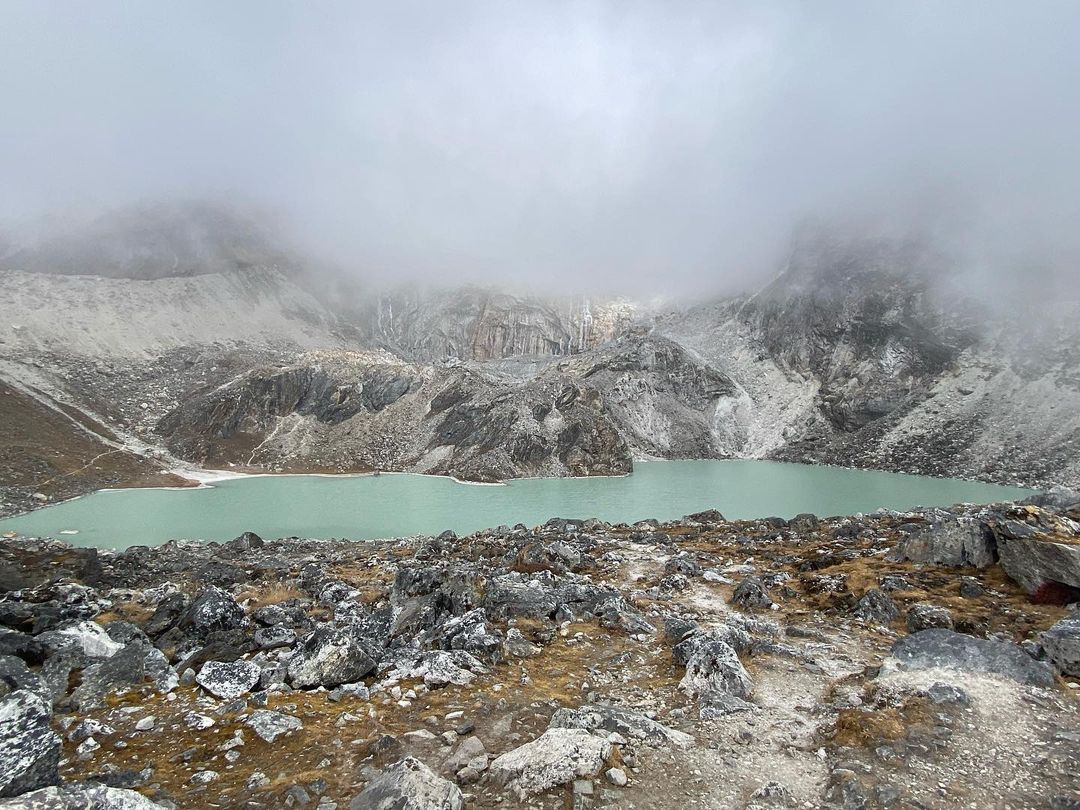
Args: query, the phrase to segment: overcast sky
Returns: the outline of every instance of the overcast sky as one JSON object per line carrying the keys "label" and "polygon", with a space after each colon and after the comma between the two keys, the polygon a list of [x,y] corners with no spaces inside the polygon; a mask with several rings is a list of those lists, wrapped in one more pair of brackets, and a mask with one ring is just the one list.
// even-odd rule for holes
{"label": "overcast sky", "polygon": [[0,0],[0,219],[26,221],[47,212],[94,211],[143,199],[218,196],[275,209],[304,243],[371,279],[475,280],[642,293],[731,288],[775,269],[794,224],[808,217],[873,231],[931,231],[961,246],[963,261],[1001,275],[1040,265],[1075,274],[1080,248],[1080,4],[1076,0],[904,2],[522,2],[144,2]]}

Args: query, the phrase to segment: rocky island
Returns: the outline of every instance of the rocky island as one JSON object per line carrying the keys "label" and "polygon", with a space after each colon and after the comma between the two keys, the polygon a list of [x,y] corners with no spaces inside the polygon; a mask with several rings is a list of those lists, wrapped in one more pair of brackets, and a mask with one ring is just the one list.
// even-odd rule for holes
{"label": "rocky island", "polygon": [[227,543],[174,542],[113,552],[18,536],[0,546],[0,808],[284,807],[417,810],[509,806],[560,808],[777,808],[1080,807],[1080,612],[1080,495],[1057,489],[1023,503],[824,518],[811,515],[732,522],[711,511],[667,523],[553,519],[537,527],[502,526],[464,537],[447,534],[376,542],[264,540],[249,532]]}

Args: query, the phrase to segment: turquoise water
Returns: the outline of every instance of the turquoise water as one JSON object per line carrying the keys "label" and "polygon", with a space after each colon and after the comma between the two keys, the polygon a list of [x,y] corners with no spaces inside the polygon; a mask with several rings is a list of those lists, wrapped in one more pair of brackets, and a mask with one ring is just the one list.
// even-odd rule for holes
{"label": "turquoise water", "polygon": [[266,476],[231,479],[200,489],[136,489],[104,491],[0,522],[0,533],[12,531],[34,536],[53,536],[80,545],[119,548],[135,545],[156,545],[175,538],[227,540],[248,529],[266,537],[290,537],[367,539],[438,533],[447,528],[463,533],[501,524],[539,524],[553,516],[581,518],[596,517],[613,522],[632,522],[647,518],[670,519],[714,507],[731,519],[815,513],[820,516],[866,512],[882,507],[897,509],[968,502],[981,503],[1027,497],[1029,490],[967,481],[754,460],[672,461],[638,463],[633,474],[622,478],[526,479],[495,486],[463,484],[444,477],[386,474],[379,476]]}

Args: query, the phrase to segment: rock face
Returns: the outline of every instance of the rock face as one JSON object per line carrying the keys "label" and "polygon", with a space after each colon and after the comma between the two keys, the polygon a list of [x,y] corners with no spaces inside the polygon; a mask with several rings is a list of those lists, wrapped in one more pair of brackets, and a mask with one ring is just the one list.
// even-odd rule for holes
{"label": "rock face", "polygon": [[569,299],[525,297],[472,287],[450,290],[404,290],[367,299],[366,307],[356,314],[366,338],[415,360],[436,362],[451,358],[463,360],[495,360],[512,357],[545,357],[567,355],[595,347],[621,334],[631,323],[636,307],[628,302],[615,300],[603,302]]}
{"label": "rock face", "polygon": [[123,645],[112,640],[101,626],[93,622],[84,621],[62,629],[41,634],[36,638],[51,652],[70,647],[76,648],[89,657],[109,657],[122,649]]}
{"label": "rock face", "polygon": [[349,805],[350,810],[462,810],[464,802],[461,792],[453,783],[438,776],[415,757],[406,757],[388,768],[370,782],[365,788]]}
{"label": "rock face", "polygon": [[599,773],[613,746],[606,740],[579,729],[552,728],[545,732],[541,737],[504,754],[494,760],[489,767],[493,777],[512,790],[523,800],[527,797],[580,777],[594,776]]}
{"label": "rock face", "polygon": [[1058,622],[1041,636],[1041,642],[1047,656],[1064,676],[1080,677],[1080,609],[1070,616]]}
{"label": "rock face", "polygon": [[843,238],[810,229],[794,240],[782,273],[764,288],[732,300],[707,303],[658,318],[657,328],[726,373],[746,395],[729,414],[736,453],[1008,482],[1016,479],[1078,485],[1080,466],[1074,444],[1080,425],[1080,388],[1070,379],[1080,365],[1076,306],[987,309],[948,284],[949,272],[928,245],[908,242]]}
{"label": "rock face", "polygon": [[43,699],[38,695],[26,690],[19,690],[10,694],[0,702],[0,798],[16,796],[23,793],[56,784],[59,780],[58,767],[61,749],[61,739],[50,728],[51,711]]}
{"label": "rock face", "polygon": [[358,681],[374,669],[375,663],[356,639],[346,632],[323,626],[316,629],[288,662],[288,680],[295,688],[330,687]]}
{"label": "rock face", "polygon": [[893,645],[891,653],[903,667],[910,669],[926,669],[939,667],[964,672],[977,672],[994,674],[1030,685],[1050,687],[1054,684],[1053,672],[1047,663],[1034,660],[1017,645],[1004,642],[978,638],[944,629],[929,629],[901,638]]}
{"label": "rock face", "polygon": [[631,471],[630,451],[598,389],[554,368],[524,382],[462,367],[427,367],[405,363],[386,353],[316,353],[285,369],[256,369],[224,387],[186,401],[159,422],[156,429],[175,453],[202,463],[238,461],[280,468],[290,465],[336,470],[398,470],[450,474],[469,479],[488,480],[526,476],[621,474]]}

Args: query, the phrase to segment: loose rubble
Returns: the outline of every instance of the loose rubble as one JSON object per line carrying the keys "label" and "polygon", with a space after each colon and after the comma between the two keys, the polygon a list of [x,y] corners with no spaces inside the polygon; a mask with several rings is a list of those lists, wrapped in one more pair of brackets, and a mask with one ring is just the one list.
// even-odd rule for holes
{"label": "loose rubble", "polygon": [[1080,800],[1080,610],[1071,583],[1072,549],[1080,549],[1080,512],[1069,502],[872,513],[848,517],[729,521],[711,511],[667,523],[553,519],[545,524],[376,542],[267,540],[248,533],[226,544],[182,542],[119,552],[79,549],[51,540],[15,537],[0,547],[0,564],[20,572],[20,587],[0,594],[0,807],[205,808],[485,808],[524,805],[540,808],[765,808],[1069,807]]}

